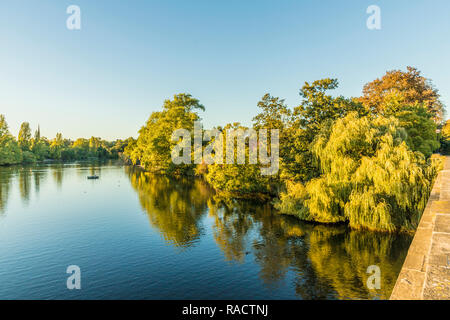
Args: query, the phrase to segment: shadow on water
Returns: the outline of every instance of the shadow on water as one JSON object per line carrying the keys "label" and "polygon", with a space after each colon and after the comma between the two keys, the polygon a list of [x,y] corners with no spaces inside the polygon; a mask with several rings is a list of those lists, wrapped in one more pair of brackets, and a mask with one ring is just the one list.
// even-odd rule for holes
{"label": "shadow on water", "polygon": [[[150,224],[160,232],[165,241],[171,245],[184,249],[194,246],[204,233],[206,227],[203,222],[205,217],[211,218],[214,241],[222,252],[226,261],[240,264],[251,258],[259,267],[259,277],[267,288],[276,288],[286,280],[288,273],[294,273],[294,283],[296,295],[302,299],[388,299],[402,265],[412,238],[408,235],[376,233],[351,230],[345,225],[330,226],[303,222],[293,217],[280,215],[269,203],[262,204],[255,202],[219,198],[207,184],[199,179],[185,178],[173,179],[148,173],[132,167],[124,167],[133,188],[137,192],[141,206],[147,214]],[[371,265],[377,265],[381,271],[381,290],[369,290],[366,285],[369,275],[366,269]]]}

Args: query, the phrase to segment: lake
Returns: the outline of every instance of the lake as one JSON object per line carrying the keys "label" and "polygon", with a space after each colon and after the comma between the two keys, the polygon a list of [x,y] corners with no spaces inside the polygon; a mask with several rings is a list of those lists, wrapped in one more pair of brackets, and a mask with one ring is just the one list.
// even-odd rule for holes
{"label": "lake", "polygon": [[[0,299],[388,299],[413,237],[409,235],[399,235],[350,230],[346,225],[324,225],[302,222],[293,217],[280,215],[269,204],[221,199],[203,180],[190,178],[174,179],[150,174],[138,169],[111,162],[101,163],[44,164],[31,166],[0,167]],[[69,265],[78,265],[81,271],[81,290],[69,290],[66,285]],[[366,283],[368,278],[367,268],[372,265],[379,266],[381,273],[381,289],[368,290]],[[98,174],[99,180],[88,180],[87,175]]]}

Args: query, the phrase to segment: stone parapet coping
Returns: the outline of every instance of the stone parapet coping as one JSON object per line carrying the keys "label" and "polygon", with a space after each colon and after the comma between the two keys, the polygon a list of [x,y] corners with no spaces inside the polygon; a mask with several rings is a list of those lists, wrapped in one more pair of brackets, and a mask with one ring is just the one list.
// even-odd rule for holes
{"label": "stone parapet coping", "polygon": [[427,204],[399,275],[390,298],[392,300],[446,300],[450,299],[450,157],[446,157],[444,164],[444,168],[438,175],[435,182]]}

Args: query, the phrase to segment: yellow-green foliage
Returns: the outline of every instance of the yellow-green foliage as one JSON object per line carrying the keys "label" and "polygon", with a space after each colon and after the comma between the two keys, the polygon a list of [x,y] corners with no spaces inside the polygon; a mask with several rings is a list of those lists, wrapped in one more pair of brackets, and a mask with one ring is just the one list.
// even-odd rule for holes
{"label": "yellow-green foliage", "polygon": [[312,150],[322,173],[320,177],[310,181],[303,186],[289,184],[286,193],[281,194],[281,200],[277,205],[282,212],[299,215],[303,219],[324,222],[348,222],[351,227],[386,231],[411,230],[415,228],[428,198],[432,177],[435,171],[426,164],[423,154],[411,151],[405,143],[406,133],[395,118],[375,117],[359,117],[354,112],[324,128],[316,138]]}
{"label": "yellow-green foliage", "polygon": [[447,120],[443,127],[441,131],[441,137],[442,135],[441,142],[442,146],[441,148],[441,152],[444,154],[450,154],[450,120]]}
{"label": "yellow-green foliage", "polygon": [[139,164],[147,170],[165,173],[186,173],[194,170],[194,165],[180,165],[176,166],[172,161],[171,156],[171,150],[177,143],[171,140],[173,132],[177,129],[184,129],[192,131],[194,126],[194,121],[199,120],[199,115],[194,111],[197,109],[204,110],[204,106],[200,104],[198,100],[194,98],[189,94],[176,94],[172,100],[166,100],[163,106],[163,110],[159,112],[153,112],[145,125],[140,129],[138,138],[135,144],[125,149],[126,156],[131,160],[133,164]]}
{"label": "yellow-green foliage", "polygon": [[270,193],[270,186],[268,182],[269,178],[261,175],[260,168],[258,165],[250,165],[228,164],[221,165],[214,164],[209,166],[208,167],[208,172],[205,179],[217,190],[220,192],[226,192],[238,196],[245,196],[245,194],[256,193]]}
{"label": "yellow-green foliage", "polygon": [[395,117],[399,120],[399,125],[405,129],[408,135],[406,142],[412,151],[419,151],[425,155],[425,157],[430,157],[434,151],[438,149],[440,145],[436,131],[437,127],[435,123],[432,119],[432,116],[423,105],[418,104],[416,105],[400,105],[395,107],[395,110],[392,110],[391,115]]}
{"label": "yellow-green foliage", "polygon": [[5,165],[21,163],[22,159],[22,152],[18,144],[14,138],[10,133],[4,115],[0,115],[0,165]]}
{"label": "yellow-green foliage", "polygon": [[286,192],[281,192],[279,199],[275,201],[275,207],[279,209],[282,213],[287,214],[295,215],[304,220],[313,220],[309,215],[308,209],[304,206],[304,202],[308,197],[308,193],[303,183],[298,182],[286,181]]}
{"label": "yellow-green foliage", "polygon": [[445,124],[442,129],[442,136],[447,139],[450,139],[450,120],[447,120],[445,123]]}
{"label": "yellow-green foliage", "polygon": [[[222,193],[228,194],[237,197],[248,197],[250,194],[253,197],[260,193],[265,194],[271,193],[272,189],[272,178],[261,174],[261,164],[249,164],[249,145],[246,143],[244,151],[237,148],[237,143],[234,143],[233,149],[234,155],[234,164],[226,164],[227,129],[232,129],[236,130],[240,129],[245,131],[248,128],[240,126],[238,123],[226,125],[222,131],[223,137],[223,164],[213,163],[215,164],[208,165],[207,173],[205,177],[207,182],[211,184],[213,188]],[[238,164],[237,160],[239,152],[245,152],[245,164]]]}
{"label": "yellow-green foliage", "polygon": [[[279,129],[279,174],[272,176],[262,176],[260,163],[235,164],[227,164],[204,162],[196,166],[190,164],[174,165],[169,154],[175,144],[170,138],[172,131],[181,128],[192,130],[194,121],[200,119],[194,109],[204,109],[197,100],[186,94],[175,95],[173,100],[165,101],[162,112],[154,112],[141,130],[137,141],[130,141],[124,153],[133,164],[139,164],[147,170],[156,170],[168,174],[183,174],[194,173],[205,178],[207,182],[223,196],[242,197],[254,197],[258,195],[280,195],[276,205],[282,212],[296,215],[302,219],[326,223],[347,222],[351,227],[389,231],[414,229],[419,220],[439,165],[431,156],[439,147],[435,121],[441,118],[442,108],[438,93],[415,68],[408,68],[407,72],[395,71],[387,73],[384,77],[365,86],[363,98],[334,97],[327,92],[338,87],[337,79],[324,79],[305,84],[300,90],[301,104],[292,110],[279,98],[266,94],[258,104],[261,111],[254,119],[253,129]],[[226,128],[247,129],[235,123],[220,130],[226,146]],[[442,130],[443,141],[450,141],[450,131],[448,123]],[[286,191],[278,194],[282,186],[286,186]],[[247,160],[249,151],[246,145],[245,154]]]}
{"label": "yellow-green foliage", "polygon": [[75,141],[64,139],[61,133],[57,133],[56,138],[51,140],[41,136],[39,126],[33,138],[31,135],[31,130],[28,122],[22,123],[17,140],[10,134],[4,115],[0,115],[0,165],[7,165],[23,163],[31,163],[48,159],[67,161],[84,160],[91,158],[102,159],[110,159],[119,157],[128,143],[133,141],[132,138],[110,142],[94,137],[87,139],[80,138]]}

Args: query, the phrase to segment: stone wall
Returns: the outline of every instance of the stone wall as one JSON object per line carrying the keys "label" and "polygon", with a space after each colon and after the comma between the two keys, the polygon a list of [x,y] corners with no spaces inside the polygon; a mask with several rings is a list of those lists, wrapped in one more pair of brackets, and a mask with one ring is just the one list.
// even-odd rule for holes
{"label": "stone wall", "polygon": [[443,171],[438,174],[426,207],[398,278],[390,298],[392,300],[417,300],[430,299],[435,300],[450,299],[450,157],[446,157]]}

